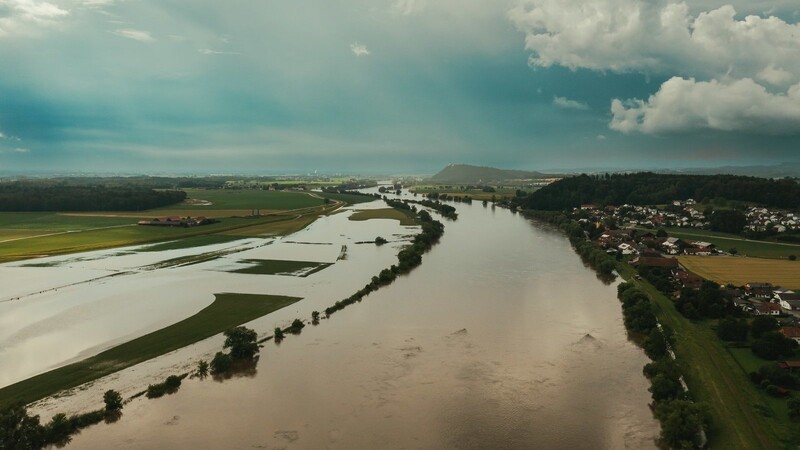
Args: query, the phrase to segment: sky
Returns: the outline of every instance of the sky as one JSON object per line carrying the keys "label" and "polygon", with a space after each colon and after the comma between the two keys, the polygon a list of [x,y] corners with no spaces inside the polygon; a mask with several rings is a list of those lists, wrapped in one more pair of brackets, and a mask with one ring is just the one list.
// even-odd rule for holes
{"label": "sky", "polygon": [[679,168],[800,162],[800,4],[797,0],[673,1],[651,0],[363,0],[0,0],[0,172],[223,173],[305,173],[310,171],[360,173],[433,173],[450,162],[534,170],[566,170],[592,168]]}

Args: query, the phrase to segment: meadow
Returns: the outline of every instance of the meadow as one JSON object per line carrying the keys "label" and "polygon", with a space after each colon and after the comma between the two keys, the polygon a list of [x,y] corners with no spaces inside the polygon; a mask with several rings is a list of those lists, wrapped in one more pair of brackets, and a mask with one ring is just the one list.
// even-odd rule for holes
{"label": "meadow", "polygon": [[777,286],[788,288],[800,288],[800,262],[796,261],[767,259],[760,258],[710,256],[679,256],[679,261],[685,268],[701,277],[723,284],[731,283],[737,286],[741,286],[749,282],[769,282]]}
{"label": "meadow", "polygon": [[320,271],[333,264],[327,263],[304,261],[274,260],[258,259],[247,259],[240,262],[251,264],[249,267],[233,270],[234,273],[268,275],[282,275],[306,277],[312,274]]}
{"label": "meadow", "polygon": [[417,223],[415,215],[412,211],[408,211],[391,208],[381,208],[383,209],[378,209],[357,211],[350,216],[348,220],[359,221],[363,221],[373,219],[389,219],[398,220],[401,225],[407,226],[416,225]]}

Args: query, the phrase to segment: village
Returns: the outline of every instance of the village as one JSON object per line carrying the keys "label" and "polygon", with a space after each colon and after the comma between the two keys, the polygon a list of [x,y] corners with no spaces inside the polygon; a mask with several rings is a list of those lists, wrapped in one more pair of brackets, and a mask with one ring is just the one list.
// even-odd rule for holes
{"label": "village", "polygon": [[[626,204],[618,207],[608,206],[601,208],[595,205],[581,205],[580,210],[591,214],[595,220],[606,221],[612,220],[617,223],[645,227],[675,227],[701,229],[711,229],[711,223],[707,208],[703,208],[693,199],[675,200],[668,205],[662,207],[652,206],[640,206]],[[747,221],[743,230],[758,232],[783,233],[800,230],[800,212],[795,212],[763,207],[752,206],[743,211]]]}
{"label": "village", "polygon": [[[627,205],[601,208],[593,205],[584,205],[572,211],[572,217],[589,229],[588,237],[608,254],[625,261],[637,269],[638,273],[657,274],[663,282],[660,288],[677,302],[686,290],[698,291],[707,280],[687,270],[681,263],[681,256],[730,256],[730,252],[718,248],[713,243],[669,236],[662,226],[707,227],[708,223],[704,215],[693,207],[696,203],[690,199],[685,201],[675,201],[672,205],[682,207],[681,212],[675,213],[656,208]],[[780,333],[800,343],[800,294],[791,289],[781,287],[765,281],[753,280],[739,286],[731,284],[719,286],[721,295],[745,315],[756,316],[773,316],[780,321]],[[748,226],[758,230],[770,226],[777,228],[797,229],[798,214],[759,208],[749,208],[747,212]],[[642,228],[649,225],[660,227],[656,230]],[[617,228],[615,224],[624,224],[624,228]]]}

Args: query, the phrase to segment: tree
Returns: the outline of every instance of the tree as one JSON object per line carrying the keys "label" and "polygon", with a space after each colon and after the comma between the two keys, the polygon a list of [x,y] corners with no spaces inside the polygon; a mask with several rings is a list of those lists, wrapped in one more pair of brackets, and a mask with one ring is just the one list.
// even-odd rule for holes
{"label": "tree", "polygon": [[252,359],[259,351],[259,347],[257,343],[257,333],[253,330],[240,326],[223,332],[226,337],[224,348],[230,348],[230,354],[233,359]]}
{"label": "tree", "polygon": [[720,339],[728,341],[742,341],[746,340],[748,331],[748,326],[746,321],[742,319],[738,320],[733,318],[720,319],[718,326],[717,333]]}
{"label": "tree", "polygon": [[668,237],[668,233],[662,228],[659,228],[656,233],[656,237],[663,238]]}
{"label": "tree", "polygon": [[65,445],[71,441],[71,436],[76,430],[75,426],[64,413],[58,413],[52,417],[51,421],[45,426],[45,439],[46,443],[61,446]]}
{"label": "tree", "polygon": [[225,353],[221,352],[217,352],[212,360],[210,364],[211,372],[213,374],[220,374],[228,372],[230,369],[232,364],[232,360],[231,356]]}
{"label": "tree", "polygon": [[685,400],[678,399],[659,403],[656,408],[656,415],[660,420],[662,427],[661,436],[665,443],[674,448],[694,448],[699,432],[710,424],[711,418],[708,408],[704,405]]}
{"label": "tree", "polygon": [[305,323],[302,320],[298,319],[294,319],[294,320],[291,325],[292,332],[293,331],[298,333],[301,329],[305,327]]}
{"label": "tree", "polygon": [[765,333],[769,331],[777,330],[779,326],[778,321],[774,317],[768,316],[756,316],[751,323],[751,333],[752,337],[758,339]]}
{"label": "tree", "polygon": [[25,407],[19,403],[5,408],[0,413],[0,448],[5,449],[38,449],[44,446],[45,442],[45,429],[40,424],[39,416],[29,416]]}
{"label": "tree", "polygon": [[712,230],[717,231],[731,233],[741,233],[747,224],[747,217],[741,212],[733,210],[717,210],[711,216],[710,221]]}
{"label": "tree", "polygon": [[738,249],[735,247],[733,247],[729,249],[729,253],[732,255],[734,255],[738,254]]}
{"label": "tree", "polygon": [[285,336],[283,331],[280,327],[276,327],[274,330],[274,338],[276,342],[279,342],[283,340]]}
{"label": "tree", "polygon": [[380,236],[377,236],[374,241],[375,245],[380,246],[386,244],[388,241],[384,238]]}
{"label": "tree", "polygon": [[123,401],[122,397],[120,393],[114,390],[109,390],[104,393],[103,398],[105,404],[105,408],[106,412],[113,412],[121,410],[123,407]]}
{"label": "tree", "polygon": [[789,417],[794,420],[800,419],[800,400],[795,398],[791,398],[787,401],[787,405],[789,413]]}
{"label": "tree", "polygon": [[789,255],[788,258],[790,261],[795,261],[797,260],[797,256],[793,254],[791,255]]}
{"label": "tree", "polygon": [[651,380],[651,385],[649,389],[655,402],[658,402],[666,400],[671,400],[679,397],[683,393],[683,389],[680,383],[661,373],[654,376]]}
{"label": "tree", "polygon": [[209,372],[209,363],[205,360],[200,360],[198,363],[196,374],[202,378],[207,376]]}

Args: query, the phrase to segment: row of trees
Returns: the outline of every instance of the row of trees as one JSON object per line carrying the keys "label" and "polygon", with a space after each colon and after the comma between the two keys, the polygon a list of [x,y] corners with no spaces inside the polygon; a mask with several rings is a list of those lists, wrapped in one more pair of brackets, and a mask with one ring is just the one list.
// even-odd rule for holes
{"label": "row of trees", "polygon": [[71,441],[71,437],[82,429],[105,420],[111,422],[119,419],[123,405],[122,396],[117,391],[109,390],[103,394],[104,408],[83,414],[68,416],[63,413],[57,413],[47,424],[41,424],[39,415],[30,416],[24,404],[16,404],[3,408],[0,412],[0,449],[36,450],[52,445],[63,446]]}
{"label": "row of trees", "polygon": [[[324,312],[328,317],[348,306],[360,301],[366,296],[383,286],[390,284],[400,275],[407,273],[422,263],[422,255],[436,243],[444,233],[444,225],[440,222],[433,219],[427,211],[422,210],[416,213],[421,223],[421,232],[415,236],[411,244],[402,249],[398,254],[398,262],[389,268],[384,269],[369,282],[366,286],[347,298],[336,302],[331,306],[327,307]],[[386,200],[387,204],[393,207],[405,210],[411,209],[407,203],[393,200]]]}
{"label": "row of trees", "polygon": [[33,182],[14,182],[10,183],[0,183],[0,211],[18,211],[22,212],[37,211],[136,211],[157,208],[181,202],[186,198],[186,192],[171,190],[155,190],[143,187],[129,186],[85,185],[80,186]]}
{"label": "row of trees", "polygon": [[653,402],[655,416],[661,423],[661,440],[671,448],[694,448],[699,445],[701,433],[711,424],[711,415],[707,405],[692,401],[682,384],[680,370],[668,351],[671,346],[675,346],[670,331],[660,329],[648,295],[630,283],[621,283],[618,287],[618,296],[622,304],[624,320],[627,331],[646,336],[641,343],[645,352],[652,361],[643,367],[643,373],[651,382],[650,390]]}
{"label": "row of trees", "polygon": [[677,199],[693,198],[698,199],[723,197],[737,201],[752,202],[782,208],[795,208],[800,202],[800,185],[796,181],[787,179],[777,180],[763,178],[727,175],[672,175],[643,172],[642,173],[595,176],[583,175],[565,178],[536,191],[519,201],[524,208],[552,211],[570,209],[584,204],[615,205],[619,206],[624,204],[645,205],[665,204]]}

